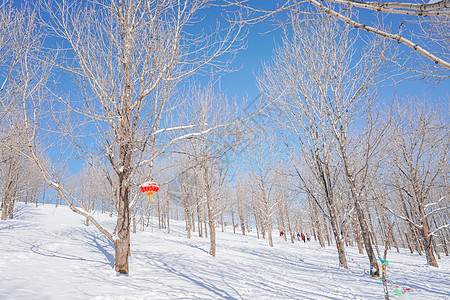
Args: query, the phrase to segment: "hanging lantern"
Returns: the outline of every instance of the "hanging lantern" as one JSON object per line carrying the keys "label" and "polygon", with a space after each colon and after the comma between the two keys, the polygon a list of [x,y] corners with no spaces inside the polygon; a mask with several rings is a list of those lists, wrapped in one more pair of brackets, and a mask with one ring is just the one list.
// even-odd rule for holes
{"label": "hanging lantern", "polygon": [[143,184],[142,184],[140,188],[142,192],[148,195],[148,200],[151,201],[153,200],[153,196],[151,196],[159,190],[159,185],[158,187],[157,183],[148,181]]}

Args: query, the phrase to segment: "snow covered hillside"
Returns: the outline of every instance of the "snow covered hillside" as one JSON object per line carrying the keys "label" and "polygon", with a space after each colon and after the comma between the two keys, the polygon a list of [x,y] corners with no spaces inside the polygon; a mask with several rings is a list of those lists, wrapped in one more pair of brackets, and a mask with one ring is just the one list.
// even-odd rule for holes
{"label": "snow covered hillside", "polygon": [[[41,206],[37,208],[17,203],[16,220],[0,221],[0,299],[7,299],[319,299],[385,299],[380,281],[365,274],[362,267],[367,266],[367,257],[357,254],[357,248],[349,247],[346,251],[355,261],[349,261],[350,270],[338,268],[337,252],[334,247],[320,248],[317,242],[289,244],[279,237],[275,238],[275,247],[270,249],[266,240],[258,240],[254,234],[244,236],[230,232],[217,232],[217,258],[208,256],[209,239],[194,236],[190,240],[186,238],[182,222],[173,222],[170,235],[164,230],[146,228],[145,232],[132,233],[130,276],[117,275],[113,268],[113,248],[109,241],[93,226],[86,227],[82,217],[71,212],[67,207]],[[392,249],[388,254],[390,280],[402,288],[410,288],[415,291],[407,293],[408,299],[450,299],[450,259],[444,256],[439,262],[440,269],[428,267],[424,258],[405,249],[401,254]],[[101,221],[113,228],[114,220],[105,215],[100,217]],[[399,298],[393,293],[392,299]]]}

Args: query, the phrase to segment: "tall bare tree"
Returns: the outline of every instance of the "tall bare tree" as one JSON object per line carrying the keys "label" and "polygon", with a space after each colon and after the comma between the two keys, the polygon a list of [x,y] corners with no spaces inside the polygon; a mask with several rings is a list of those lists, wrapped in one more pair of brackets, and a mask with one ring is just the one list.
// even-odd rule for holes
{"label": "tall bare tree", "polygon": [[[40,155],[35,149],[35,141],[42,136],[43,129],[36,126],[43,126],[38,114],[28,109],[28,118],[37,117],[26,125],[30,133],[29,144],[34,159],[43,173],[48,184],[55,189],[74,211],[85,216],[115,244],[115,271],[129,274],[130,236],[130,211],[138,199],[138,185],[145,179],[151,178],[153,162],[158,156],[175,143],[193,134],[181,134],[175,138],[160,140],[166,133],[194,127],[190,124],[164,123],[160,122],[175,106],[171,97],[177,83],[206,65],[213,64],[218,67],[226,67],[227,59],[220,61],[219,57],[240,48],[241,26],[233,25],[223,30],[217,28],[210,33],[197,32],[190,26],[197,21],[197,16],[206,4],[199,1],[177,1],[167,0],[149,1],[141,0],[107,1],[65,1],[45,1],[42,7],[42,24],[57,43],[63,46],[57,49],[57,59],[47,51],[43,60],[67,73],[79,87],[79,93],[71,97],[58,93],[58,86],[52,91],[59,103],[52,113],[56,118],[50,124],[59,124],[57,133],[47,132],[54,140],[61,139],[61,143],[85,159],[103,167],[109,165],[113,171],[117,217],[116,234],[111,233],[99,224],[82,204],[41,161]],[[135,174],[139,168],[147,168],[147,178],[138,178]]]}
{"label": "tall bare tree", "polygon": [[25,138],[24,119],[21,107],[21,101],[30,97],[35,97],[40,94],[49,76],[49,68],[36,60],[36,55],[39,45],[42,41],[42,31],[38,29],[37,12],[27,3],[18,8],[10,1],[3,1],[0,5],[0,166],[0,174],[2,201],[2,220],[8,215],[12,218],[15,200],[27,195],[32,189],[37,192],[36,187],[40,183],[36,181],[28,181],[32,169],[27,158],[28,150],[24,143]]}
{"label": "tall bare tree", "polygon": [[[33,77],[33,83],[31,82],[33,74],[26,74],[27,57],[31,54],[39,39],[39,33],[36,29],[36,12],[26,5],[21,8],[14,7],[11,1],[5,0],[0,5],[0,126],[5,117],[14,112],[15,105],[20,101],[21,93],[26,85],[35,85],[37,79]],[[0,133],[2,133],[1,139],[6,132],[0,127]],[[43,76],[43,82],[46,76]]]}
{"label": "tall bare tree", "polygon": [[[403,46],[405,51],[401,50],[401,55],[395,56],[386,56],[387,60],[392,60],[399,66],[413,71],[428,77],[434,77],[439,80],[450,77],[449,32],[450,0],[433,0],[426,3],[418,3],[410,1],[405,2],[336,0],[309,0],[305,1],[289,0],[274,1],[271,5],[262,5],[254,0],[237,1],[233,0],[222,0],[222,6],[232,9],[237,7],[246,11],[249,16],[246,22],[250,23],[273,20],[277,24],[286,20],[282,17],[302,14],[309,15],[312,9],[316,9],[322,12],[327,18],[331,17],[357,29],[395,42]],[[389,15],[396,15],[397,23],[391,28],[385,21]]]}
{"label": "tall bare tree", "polygon": [[449,161],[450,145],[450,131],[445,119],[437,110],[425,103],[407,103],[398,106],[394,113],[392,130],[389,138],[391,145],[389,152],[390,162],[392,166],[393,178],[399,179],[388,183],[393,187],[399,198],[403,197],[404,201],[394,201],[393,196],[389,196],[394,203],[383,206],[399,218],[410,224],[419,234],[426,257],[428,265],[438,267],[432,245],[433,237],[442,230],[450,226],[448,221],[436,226],[432,223],[432,217],[442,212],[448,212],[450,200],[445,190],[448,186],[446,179]]}
{"label": "tall bare tree", "polygon": [[225,186],[226,181],[232,160],[232,154],[243,129],[235,124],[239,119],[237,115],[238,111],[236,107],[228,102],[226,98],[222,95],[217,95],[211,86],[207,88],[194,91],[190,102],[194,107],[194,111],[192,114],[194,117],[193,123],[198,125],[197,129],[193,129],[194,134],[204,132],[211,126],[216,128],[205,134],[199,134],[182,144],[184,149],[180,151],[188,156],[193,168],[197,171],[201,192],[199,193],[205,208],[207,215],[211,245],[209,253],[214,257],[216,253],[216,234],[215,229],[218,217],[223,213],[224,205],[221,200],[222,190]]}
{"label": "tall bare tree", "polygon": [[[367,162],[362,163],[363,167],[359,170],[354,169],[349,159],[349,145],[348,136],[351,123],[356,121],[360,116],[364,98],[369,96],[368,91],[373,85],[374,76],[379,68],[381,60],[371,48],[356,61],[353,56],[356,51],[351,41],[355,36],[348,26],[341,26],[334,20],[306,20],[293,16],[292,28],[293,32],[292,37],[285,35],[282,46],[278,48],[272,64],[266,66],[259,80],[262,92],[272,99],[276,99],[278,108],[288,120],[282,125],[287,127],[298,140],[299,146],[290,145],[290,152],[297,148],[305,157],[305,161],[318,183],[320,183],[338,248],[342,250],[343,244],[342,228],[338,226],[337,195],[332,192],[336,189],[336,174],[340,164],[351,190],[365,244],[371,265],[371,272],[378,273],[378,265],[372,249],[367,222],[365,218],[360,197],[365,185],[363,181],[357,188],[357,174],[367,174]],[[340,264],[346,267],[344,254],[340,253]],[[366,156],[373,145],[367,143]],[[309,187],[309,197],[315,197],[313,193]],[[299,173],[305,184],[307,179]],[[344,215],[344,223],[348,216]]]}
{"label": "tall bare tree", "polygon": [[248,160],[248,163],[252,172],[252,177],[251,177],[255,187],[256,207],[260,209],[262,214],[265,217],[261,220],[266,226],[270,248],[274,246],[272,233],[273,225],[273,216],[275,212],[275,208],[277,203],[277,199],[274,195],[275,185],[277,175],[275,172],[277,168],[276,149],[273,138],[266,132],[260,132],[253,139],[254,142],[252,146]]}
{"label": "tall bare tree", "polygon": [[[356,63],[353,55],[354,45],[350,40],[350,32],[347,25],[346,30],[341,31],[338,43],[334,44],[335,38],[330,34],[331,39],[325,43],[329,44],[329,51],[320,54],[326,57],[335,56],[334,64],[331,62],[313,74],[312,80],[319,83],[320,106],[324,108],[325,125],[330,127],[332,133],[337,142],[337,148],[342,164],[342,170],[350,191],[350,195],[353,201],[362,236],[371,267],[371,274],[380,275],[376,257],[372,246],[369,223],[365,211],[365,204],[368,197],[369,170],[372,164],[373,155],[381,141],[384,131],[377,133],[372,114],[372,98],[375,91],[375,84],[377,80],[377,74],[383,65],[383,55],[375,48],[377,44],[372,44],[370,49],[366,49],[360,59]],[[306,61],[311,64],[317,57],[306,54]],[[365,128],[359,136],[351,132],[359,129],[355,125]],[[310,46],[309,50],[314,50]]]}
{"label": "tall bare tree", "polygon": [[0,148],[0,188],[1,210],[1,220],[5,220],[9,216],[12,220],[13,214],[14,204],[24,189],[24,184],[26,184],[26,175],[27,171],[26,158],[21,154],[20,149],[24,147],[21,137],[23,137],[18,129],[14,130],[9,126],[11,135],[8,139],[3,140],[2,145]]}

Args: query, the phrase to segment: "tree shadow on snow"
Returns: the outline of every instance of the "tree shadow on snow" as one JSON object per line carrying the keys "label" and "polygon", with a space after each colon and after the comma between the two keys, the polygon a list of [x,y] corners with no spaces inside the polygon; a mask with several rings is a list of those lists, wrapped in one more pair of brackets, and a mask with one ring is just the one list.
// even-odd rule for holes
{"label": "tree shadow on snow", "polygon": [[[105,257],[108,261],[111,268],[114,268],[115,260],[114,255],[110,253],[107,249],[108,248],[112,249],[114,252],[114,245],[109,239],[104,236],[97,233],[93,233],[86,231],[84,233],[85,238],[88,240],[88,245],[89,245],[95,248],[101,252]],[[97,252],[96,249],[95,252]]]}
{"label": "tree shadow on snow", "polygon": [[91,262],[95,262],[108,265],[112,268],[114,268],[114,261],[115,263],[114,255],[110,253],[110,250],[114,251],[114,245],[109,239],[102,235],[97,233],[91,232],[89,230],[77,228],[78,229],[70,229],[70,234],[74,234],[83,236],[83,239],[79,240],[80,245],[87,245],[90,252],[98,253],[102,253],[106,257],[107,262],[100,260],[86,259],[82,257],[74,255],[46,249],[45,245],[39,244],[36,242],[30,245],[31,251],[37,254],[49,257],[53,257],[72,260],[77,260]]}
{"label": "tree shadow on snow", "polygon": [[25,204],[20,202],[15,204],[13,215],[13,219],[9,219],[9,215],[6,220],[0,220],[0,230],[4,230],[9,229],[9,230],[31,228],[35,226],[27,222],[22,221],[27,221],[31,219],[37,219],[35,218],[44,216],[45,215],[35,210],[30,214],[26,214],[32,209],[34,209],[34,204],[25,205]]}
{"label": "tree shadow on snow", "polygon": [[211,292],[216,295],[222,299],[237,299],[226,292],[226,291],[219,288],[213,284],[205,281],[204,280],[196,279],[193,274],[186,274],[180,271],[169,265],[161,260],[160,259],[159,263],[162,264],[163,268],[170,273],[183,279],[193,283],[200,287],[201,287]]}
{"label": "tree shadow on snow", "polygon": [[23,224],[16,222],[13,220],[8,219],[6,220],[0,220],[0,231],[5,230],[10,230],[25,229],[29,229],[31,226],[27,224]]}
{"label": "tree shadow on snow", "polygon": [[208,251],[193,243],[184,241],[171,241],[174,243],[178,244],[182,244],[190,247],[201,251],[207,254],[209,254],[209,252]]}
{"label": "tree shadow on snow", "polygon": [[73,260],[87,262],[91,262],[109,265],[111,264],[103,261],[97,260],[88,259],[78,256],[72,254],[64,253],[61,252],[53,249],[47,249],[45,248],[46,244],[38,243],[37,241],[33,241],[35,242],[29,243],[30,249],[33,253],[44,256],[69,260]]}
{"label": "tree shadow on snow", "polygon": [[24,219],[24,215],[26,211],[27,207],[28,209],[27,205],[21,203],[17,203],[14,207],[13,214],[14,219],[19,220],[20,220]]}

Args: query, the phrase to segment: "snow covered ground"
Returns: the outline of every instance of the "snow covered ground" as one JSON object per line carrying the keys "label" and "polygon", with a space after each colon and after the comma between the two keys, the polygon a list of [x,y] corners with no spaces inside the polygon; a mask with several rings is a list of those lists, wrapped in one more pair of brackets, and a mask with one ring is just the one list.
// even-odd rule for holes
{"label": "snow covered ground", "polygon": [[[349,262],[350,270],[338,268],[337,253],[334,247],[320,248],[316,242],[297,243],[293,245],[276,236],[274,249],[267,246],[267,240],[258,240],[254,233],[244,236],[230,232],[217,232],[217,258],[208,256],[209,240],[195,235],[189,240],[184,232],[183,223],[172,222],[172,233],[156,229],[132,234],[130,275],[117,275],[113,268],[113,248],[109,241],[93,226],[86,227],[82,217],[71,212],[67,207],[46,205],[36,208],[31,205],[18,204],[15,220],[0,221],[0,299],[231,299],[384,299],[381,281],[367,275],[355,262]],[[388,273],[393,282],[403,288],[414,289],[403,298],[416,299],[450,299],[450,259],[444,256],[438,262],[441,268],[437,269],[426,266],[425,258],[404,249],[400,254],[393,250],[388,253],[389,268]],[[349,247],[346,252],[362,266],[367,266],[366,256],[359,255],[356,248]],[[114,226],[114,219],[107,216],[99,216],[103,223]],[[393,294],[392,299],[399,298]]]}

